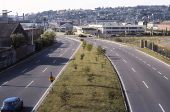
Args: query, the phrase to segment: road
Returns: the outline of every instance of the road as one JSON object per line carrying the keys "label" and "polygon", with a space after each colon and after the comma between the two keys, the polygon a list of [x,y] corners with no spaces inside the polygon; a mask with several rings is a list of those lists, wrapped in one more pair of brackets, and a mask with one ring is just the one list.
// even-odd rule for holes
{"label": "road", "polygon": [[153,58],[152,58],[145,54],[132,47],[127,46],[100,40],[96,39],[88,38],[86,40],[94,44],[94,45],[101,46],[106,49],[106,54],[114,65],[118,72],[124,88],[127,98],[131,112],[170,112],[170,67]]}
{"label": "road", "polygon": [[79,42],[72,40],[64,38],[58,38],[58,43],[53,46],[49,47],[49,48],[44,50],[33,58],[31,58],[28,60],[24,62],[19,64],[11,69],[7,70],[4,72],[0,73],[0,105],[2,105],[2,101],[6,98],[8,97],[15,96],[22,98],[24,100],[24,104],[25,108],[24,107],[24,112],[30,112],[34,107],[45,92],[51,83],[49,82],[48,77],[50,76],[50,72],[52,72],[55,77],[57,76],[69,60],[80,44]]}

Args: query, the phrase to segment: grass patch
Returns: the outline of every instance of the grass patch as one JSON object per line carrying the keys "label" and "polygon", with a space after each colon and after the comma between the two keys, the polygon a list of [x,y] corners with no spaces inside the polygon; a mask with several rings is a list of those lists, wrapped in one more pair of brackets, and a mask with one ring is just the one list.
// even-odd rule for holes
{"label": "grass patch", "polygon": [[170,64],[170,59],[162,55],[151,50],[146,48],[141,48],[140,50],[158,59],[168,64]]}
{"label": "grass patch", "polygon": [[[124,100],[122,94],[119,80],[115,71],[114,71],[112,66],[105,56],[101,55],[97,55],[96,50],[97,49],[93,47],[91,51],[87,51],[86,49],[80,48],[75,57],[69,64],[66,69],[59,78],[57,82],[54,85],[53,92],[51,91],[38,110],[38,112],[122,112],[126,111]],[[82,59],[82,55],[83,53],[83,57]]]}

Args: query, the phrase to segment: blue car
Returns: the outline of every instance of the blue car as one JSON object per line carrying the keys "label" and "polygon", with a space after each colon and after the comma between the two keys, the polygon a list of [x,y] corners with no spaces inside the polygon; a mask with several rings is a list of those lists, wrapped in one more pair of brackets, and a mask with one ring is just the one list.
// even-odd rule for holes
{"label": "blue car", "polygon": [[17,97],[12,97],[5,99],[3,102],[3,104],[1,108],[1,112],[18,112],[22,111],[23,107],[23,100]]}

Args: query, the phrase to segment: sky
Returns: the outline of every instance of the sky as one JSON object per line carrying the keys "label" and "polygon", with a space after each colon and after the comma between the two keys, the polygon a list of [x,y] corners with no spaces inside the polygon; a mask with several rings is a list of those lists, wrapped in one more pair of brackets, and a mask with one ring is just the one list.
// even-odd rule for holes
{"label": "sky", "polygon": [[19,13],[17,14],[28,13],[35,13],[49,10],[53,10],[70,9],[81,9],[79,8],[86,9],[93,9],[97,7],[112,7],[125,6],[129,6],[146,5],[170,5],[170,0],[0,0],[0,12],[1,14],[1,10],[9,10],[13,12],[9,14],[14,14]]}

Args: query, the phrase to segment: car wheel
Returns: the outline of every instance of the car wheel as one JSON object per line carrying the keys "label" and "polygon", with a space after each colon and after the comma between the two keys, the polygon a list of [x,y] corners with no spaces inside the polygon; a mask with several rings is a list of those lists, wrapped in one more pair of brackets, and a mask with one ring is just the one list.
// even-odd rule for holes
{"label": "car wheel", "polygon": [[21,110],[23,110],[24,106],[23,101],[21,105]]}

